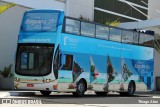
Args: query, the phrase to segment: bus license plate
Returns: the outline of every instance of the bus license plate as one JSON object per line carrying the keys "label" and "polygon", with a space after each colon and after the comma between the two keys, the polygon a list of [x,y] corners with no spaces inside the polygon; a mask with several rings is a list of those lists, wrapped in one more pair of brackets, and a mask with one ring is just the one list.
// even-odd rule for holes
{"label": "bus license plate", "polygon": [[27,84],[27,87],[34,87],[34,84]]}

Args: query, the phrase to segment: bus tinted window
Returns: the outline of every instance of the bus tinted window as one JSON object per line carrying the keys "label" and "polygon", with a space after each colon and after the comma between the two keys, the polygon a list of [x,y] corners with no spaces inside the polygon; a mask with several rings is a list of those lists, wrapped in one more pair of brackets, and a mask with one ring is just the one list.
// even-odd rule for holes
{"label": "bus tinted window", "polygon": [[28,53],[24,52],[21,54],[21,69],[27,69],[27,65],[28,57]]}
{"label": "bus tinted window", "polygon": [[109,32],[109,28],[104,26],[98,25],[96,25],[96,38],[104,39],[108,39]]}
{"label": "bus tinted window", "polygon": [[144,46],[153,47],[154,37],[155,36],[145,34],[144,45]]}
{"label": "bus tinted window", "polygon": [[17,56],[18,56],[17,59],[16,64],[17,62],[16,67],[16,71],[18,74],[25,75],[46,75],[46,74],[51,72],[51,68],[52,60],[49,59],[52,59],[53,49],[53,47],[51,46],[39,46],[37,45],[33,46],[27,45],[23,45],[25,46],[19,46]]}
{"label": "bus tinted window", "polygon": [[29,53],[23,52],[21,55],[21,69],[34,69],[34,62],[35,64],[34,59],[34,53]]}
{"label": "bus tinted window", "polygon": [[[73,55],[64,55],[66,56],[61,59],[66,61],[65,62],[62,67],[61,69],[64,70],[72,70],[73,59]],[[64,58],[66,59],[63,59]]]}
{"label": "bus tinted window", "polygon": [[80,26],[80,21],[71,19],[66,19],[65,32],[79,35],[81,33],[79,32]]}
{"label": "bus tinted window", "polygon": [[81,22],[81,35],[92,37],[94,37],[95,33],[95,24],[85,22]]}
{"label": "bus tinted window", "polygon": [[110,28],[110,31],[109,40],[120,42],[121,42],[121,30],[119,29],[114,28]]}
{"label": "bus tinted window", "polygon": [[133,32],[132,31],[122,30],[122,42],[125,43],[133,43]]}
{"label": "bus tinted window", "polygon": [[139,42],[139,33],[137,32],[133,32],[133,42],[134,44],[138,44]]}
{"label": "bus tinted window", "polygon": [[58,13],[26,13],[25,17],[24,15],[24,20],[23,27],[22,27],[24,31],[56,31],[57,27],[56,28],[58,19]]}

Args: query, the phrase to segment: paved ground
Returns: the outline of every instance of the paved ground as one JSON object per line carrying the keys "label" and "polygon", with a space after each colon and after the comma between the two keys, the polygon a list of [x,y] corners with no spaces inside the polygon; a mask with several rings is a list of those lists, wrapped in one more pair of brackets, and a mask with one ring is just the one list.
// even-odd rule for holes
{"label": "paved ground", "polygon": [[[40,92],[35,91],[31,92],[25,91],[0,91],[0,98],[12,100],[10,101],[15,104],[10,105],[6,105],[4,104],[0,105],[0,107],[22,107],[22,105],[21,105],[17,103],[22,103],[24,107],[26,107],[28,102],[30,104],[34,103],[39,105],[29,105],[32,107],[32,106],[37,107],[35,106],[41,107],[46,106],[45,104],[47,104],[48,107],[53,106],[54,103],[54,107],[63,107],[61,106],[70,107],[117,107],[117,103],[118,105],[118,107],[124,106],[122,107],[128,107],[128,104],[130,104],[129,107],[132,107],[134,104],[134,107],[140,107],[144,106],[146,107],[150,107],[154,105],[154,107],[159,107],[160,105],[160,92],[144,93],[138,93],[136,94],[132,97],[128,97],[124,96],[124,97],[121,96],[117,93],[110,92],[109,94],[103,97],[97,96],[92,92],[87,92],[85,96],[80,98],[74,97],[69,93],[53,93],[49,96],[44,96],[39,93]],[[1,100],[0,103],[2,103],[2,99],[0,99]],[[51,104],[53,105],[48,105],[49,104]],[[42,104],[40,104],[41,102]],[[19,102],[20,101],[22,102]],[[147,104],[149,105],[146,105]]]}

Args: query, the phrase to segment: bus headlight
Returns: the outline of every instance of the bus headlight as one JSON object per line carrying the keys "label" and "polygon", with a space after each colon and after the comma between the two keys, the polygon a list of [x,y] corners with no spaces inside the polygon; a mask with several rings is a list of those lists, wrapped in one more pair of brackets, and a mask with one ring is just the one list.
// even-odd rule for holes
{"label": "bus headlight", "polygon": [[51,82],[51,79],[44,79],[43,81],[44,83],[48,83]]}
{"label": "bus headlight", "polygon": [[19,80],[19,78],[15,78],[15,81],[18,82]]}
{"label": "bus headlight", "polygon": [[48,83],[52,80],[50,79],[46,79],[46,81],[44,82]]}

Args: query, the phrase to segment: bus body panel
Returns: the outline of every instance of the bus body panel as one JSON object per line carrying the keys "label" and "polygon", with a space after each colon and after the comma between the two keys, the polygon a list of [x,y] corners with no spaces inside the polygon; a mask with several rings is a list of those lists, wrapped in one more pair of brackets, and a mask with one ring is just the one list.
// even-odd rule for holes
{"label": "bus body panel", "polygon": [[[89,76],[87,75],[79,75],[79,78],[85,78],[88,84],[89,89],[96,91],[106,91],[110,90],[115,91],[127,91],[129,82],[133,79],[136,84],[136,91],[146,91],[149,83],[147,82],[147,78],[149,77],[151,78],[150,83],[151,84],[148,89],[153,89],[154,78],[153,77],[153,63],[154,65],[153,56],[153,49],[148,47],[137,46],[133,46],[129,44],[124,44],[96,39],[88,38],[81,36],[77,36],[69,34],[62,34],[62,37],[60,45],[61,50],[63,54],[69,54],[74,56],[73,61],[74,62],[78,63],[79,66],[83,69],[86,74],[90,74]],[[68,83],[75,83],[79,81],[77,81],[71,81]],[[92,68],[94,65],[94,72],[95,74],[92,73]],[[61,84],[64,81],[60,81]],[[112,71],[108,70],[112,69]],[[66,75],[68,74],[66,71]],[[65,71],[64,74],[62,75],[65,75]],[[74,64],[73,67],[74,69]]]}

